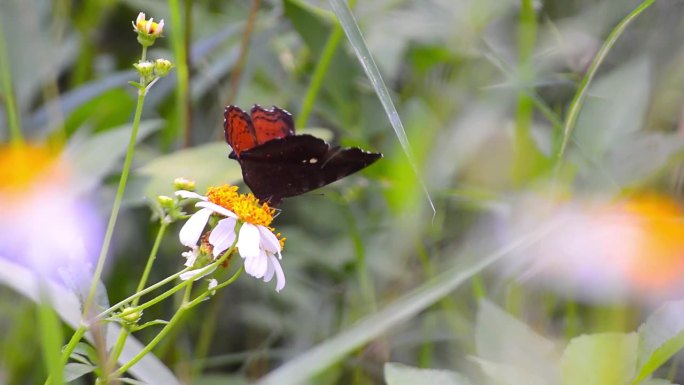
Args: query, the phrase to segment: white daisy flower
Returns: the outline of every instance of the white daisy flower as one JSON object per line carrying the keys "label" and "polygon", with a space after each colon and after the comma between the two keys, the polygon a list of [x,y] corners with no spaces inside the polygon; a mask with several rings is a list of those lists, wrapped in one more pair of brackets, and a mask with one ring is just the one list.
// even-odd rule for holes
{"label": "white daisy flower", "polygon": [[[268,226],[273,218],[273,210],[266,205],[261,205],[251,194],[243,195],[237,193],[237,188],[233,186],[221,186],[209,189],[208,198],[193,192],[182,190],[176,192],[177,196],[186,199],[197,199],[201,201],[195,205],[201,209],[191,216],[180,231],[179,236],[181,243],[191,248],[192,253],[188,252],[184,253],[187,259],[186,266],[193,266],[197,257],[196,249],[210,217],[215,214],[222,217],[211,231],[208,237],[208,242],[212,248],[213,261],[217,259],[237,241],[236,246],[241,257],[244,261],[245,273],[269,283],[276,276],[276,291],[282,290],[286,282],[283,270],[280,264],[282,247],[281,242]],[[182,274],[181,279],[189,279],[195,276],[199,270],[192,270]],[[235,230],[237,223],[242,223],[238,234]],[[210,273],[200,275],[194,278],[197,279]]]}

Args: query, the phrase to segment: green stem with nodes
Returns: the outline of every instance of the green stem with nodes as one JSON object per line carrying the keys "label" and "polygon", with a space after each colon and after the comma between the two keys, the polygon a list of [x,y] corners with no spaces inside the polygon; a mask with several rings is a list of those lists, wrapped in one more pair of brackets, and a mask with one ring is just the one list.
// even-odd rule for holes
{"label": "green stem with nodes", "polygon": [[[220,256],[217,260],[201,269],[194,276],[146,303],[136,307],[140,294],[150,289],[141,290],[138,288],[138,296],[130,300],[134,305],[135,311],[140,311],[161,301],[184,287],[186,288],[182,304],[177,312],[168,323],[153,340],[130,361],[124,365],[110,376],[116,377],[119,376],[138,361],[146,354],[151,351],[182,317],[183,313],[197,304],[197,299],[190,301],[191,289],[195,279],[216,268],[226,260],[234,251],[238,240],[237,236],[229,249]],[[211,293],[232,283],[243,272],[243,267],[228,280],[215,288],[206,291],[198,297],[203,299]],[[115,347],[115,352],[117,359],[122,350],[129,331],[122,331]],[[158,234],[157,241],[151,253],[151,257],[156,254],[161,237]],[[125,304],[128,301],[123,301],[101,314],[101,316]],[[236,235],[243,223],[237,222],[235,229]],[[184,271],[191,269],[188,266]],[[173,276],[179,276],[180,272]],[[151,263],[148,260],[148,267]],[[161,229],[159,233],[164,233]],[[122,339],[122,334],[126,337]]]}
{"label": "green stem with nodes", "polygon": [[144,295],[159,288],[176,279],[182,274],[190,270],[190,267],[186,267],[186,268],[176,273],[153,285],[145,289],[134,294],[105,310],[96,316],[95,319],[98,320],[105,318],[110,315],[113,311],[117,310],[123,306]]}
{"label": "green stem with nodes", "polygon": [[[97,286],[100,280],[113,234],[113,233],[127,181],[132,161],[138,131],[140,124],[145,97],[147,93],[147,88],[138,90],[138,99],[134,117],[132,130],[116,195],[103,242],[87,299],[84,305],[83,317],[87,318],[90,312],[96,292]],[[146,60],[147,47],[142,45],[141,61]],[[144,85],[145,79],[141,74],[140,80],[140,84]]]}
{"label": "green stem with nodes", "polygon": [[[188,299],[190,298],[191,286],[187,286],[184,295],[183,303],[171,319],[150,343],[143,348],[140,352],[128,362],[120,367],[112,376],[117,377],[122,375],[148,353],[167,335],[183,316],[186,312],[206,299],[213,292],[221,289],[231,284],[241,275],[244,270],[244,266],[241,266],[239,270],[229,279],[216,287],[212,289],[208,289],[191,301]],[[229,252],[225,253],[221,260],[225,259],[234,249],[234,245]],[[189,280],[190,283],[194,282]]]}
{"label": "green stem with nodes", "polygon": [[[182,274],[191,269],[192,268],[188,267],[145,289],[136,293],[114,305],[97,315],[93,320],[100,320],[108,316],[109,314],[130,302],[148,293],[157,289],[178,278]],[[62,360],[65,365],[70,356],[88,328],[88,324],[83,323],[74,333],[68,343],[63,350],[62,355]],[[49,380],[45,383],[48,384]]]}
{"label": "green stem with nodes", "polygon": [[88,296],[84,306],[83,317],[87,318],[91,310],[97,287],[100,280],[106,259],[113,234],[113,232],[119,212],[131,165],[138,131],[146,92],[141,90],[138,94],[138,100],[135,113],[132,130],[122,172],[105,235]]}
{"label": "green stem with nodes", "polygon": [[[146,284],[152,267],[157,255],[159,247],[163,238],[165,231],[168,226],[167,222],[162,215],[160,226],[158,233],[151,251],[149,255],[147,263],[135,293],[143,291]],[[113,368],[123,349],[125,342],[132,331],[126,325],[122,325],[119,335],[110,355],[109,364],[111,368]],[[140,297],[136,297],[131,302],[131,306],[134,307],[138,305]],[[108,369],[105,373],[111,372]]]}
{"label": "green stem with nodes", "polygon": [[13,89],[12,80],[6,46],[6,42],[3,28],[0,25],[0,80],[2,83],[2,91],[6,107],[6,111],[9,129],[10,141],[15,146],[20,145],[24,142],[22,133],[20,119]]}

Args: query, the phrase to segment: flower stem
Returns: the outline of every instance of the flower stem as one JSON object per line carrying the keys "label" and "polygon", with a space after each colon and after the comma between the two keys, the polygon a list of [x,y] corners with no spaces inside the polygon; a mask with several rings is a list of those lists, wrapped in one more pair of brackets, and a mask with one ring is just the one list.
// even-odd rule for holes
{"label": "flower stem", "polygon": [[[114,372],[111,376],[115,378],[120,376],[133,366],[156,346],[172,329],[182,317],[187,309],[186,303],[183,303],[175,314],[155,337],[129,361]],[[186,292],[191,291],[191,284],[186,287]]]}
{"label": "flower stem", "polygon": [[[175,88],[175,119],[177,120],[175,124],[169,124],[167,129],[162,132],[162,141],[164,146],[168,146],[174,142],[178,136],[184,137],[184,141],[188,141],[190,136],[190,117],[191,105],[189,87],[190,82],[189,67],[189,57],[188,53],[191,40],[186,32],[192,26],[183,22],[191,19],[190,15],[192,8],[191,2],[186,2],[186,6],[184,12],[187,19],[183,20],[181,13],[180,0],[168,0],[168,7],[170,14],[170,27],[173,32],[170,36],[171,46],[175,58],[177,85]],[[180,136],[178,132],[179,128],[182,131]]]}
{"label": "flower stem", "polygon": [[[144,271],[137,288],[135,293],[143,291],[146,285],[153,264],[156,258],[157,253],[165,232],[166,228],[168,227],[168,223],[167,223],[162,219],[160,227],[152,249],[148,258],[148,261]],[[131,302],[132,306],[136,306],[138,304],[140,297],[136,297]]]}
{"label": "flower stem", "polygon": [[182,270],[149,287],[130,296],[107,309],[102,312],[95,317],[97,319],[101,319],[106,317],[116,310],[120,308],[130,302],[150,292],[155,290],[160,287],[165,285],[170,282],[176,279],[182,274],[191,269],[190,267]]}
{"label": "flower stem", "polygon": [[46,366],[50,375],[49,379],[53,385],[60,385],[64,384],[64,377],[63,372],[65,363],[61,361],[59,351],[63,342],[61,323],[53,308],[49,296],[45,290],[45,288],[41,288],[41,300],[38,305],[38,316],[43,353]]}
{"label": "flower stem", "polygon": [[244,265],[242,265],[229,279],[222,283],[211,289],[208,289],[204,292],[196,297],[195,299],[188,303],[188,308],[193,307],[205,300],[212,292],[217,291],[229,285],[235,281],[244,271]]}
{"label": "flower stem", "polygon": [[[235,281],[241,274],[244,269],[244,265],[229,279],[212,289],[208,290],[197,296],[194,300],[190,301],[193,279],[191,278],[185,281],[154,299],[140,306],[140,308],[151,306],[177,291],[182,287],[186,288],[181,305],[176,313],[153,340],[140,351],[130,361],[123,365],[110,376],[115,377],[120,376],[141,359],[155,347],[172,329],[180,320],[185,312],[201,302],[213,292],[227,286]],[[237,236],[230,248],[218,259],[197,273],[197,276],[202,276],[204,272],[221,264],[234,252],[237,241]],[[238,221],[235,232],[238,232],[241,225]]]}
{"label": "flower stem", "polygon": [[23,144],[23,137],[21,129],[20,119],[13,89],[12,80],[6,46],[6,42],[3,28],[0,25],[0,80],[2,84],[2,91],[6,105],[6,111],[9,129],[10,139],[11,142],[14,146]]}
{"label": "flower stem", "polygon": [[343,31],[340,25],[336,23],[326,43],[319,59],[313,73],[312,78],[304,98],[295,126],[300,128],[305,126],[311,113],[314,104],[326,74],[329,68],[335,53],[343,35]]}
{"label": "flower stem", "polygon": [[[145,96],[145,92],[140,91],[138,94],[138,99],[134,117],[132,130],[122,172],[105,235],[98,259],[98,262],[93,277],[89,293],[86,301],[84,305],[83,316],[87,318],[91,310],[97,287],[101,277],[111,241],[114,229],[119,212],[131,165],[138,131],[140,123]],[[143,49],[143,57],[145,50]]]}
{"label": "flower stem", "polygon": [[[112,374],[112,377],[117,377],[122,375],[155,347],[172,329],[178,322],[186,312],[203,301],[214,291],[225,287],[234,282],[241,274],[245,270],[243,265],[231,278],[211,290],[207,290],[190,301],[191,289],[191,280],[186,281],[188,284],[185,291],[182,304],[176,313],[156,336],[141,350],[129,361]],[[225,255],[229,255],[227,252]]]}
{"label": "flower stem", "polygon": [[[148,278],[166,229],[169,225],[162,218],[159,230],[153,246],[148,258],[146,266],[144,270],[137,288],[136,293],[143,291],[147,282]],[[123,349],[126,340],[132,331],[125,325],[122,325],[119,335],[110,355],[109,363],[112,369],[113,368]],[[131,306],[134,307],[138,305],[140,297],[135,297],[131,302]],[[107,370],[104,372],[107,373],[111,371]]]}

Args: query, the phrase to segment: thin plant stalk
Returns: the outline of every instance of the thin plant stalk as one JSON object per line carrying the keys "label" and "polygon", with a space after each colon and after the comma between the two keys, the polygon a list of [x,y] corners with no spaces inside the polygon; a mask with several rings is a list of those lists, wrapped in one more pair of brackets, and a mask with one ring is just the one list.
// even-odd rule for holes
{"label": "thin plant stalk", "polygon": [[589,86],[598,70],[617,40],[622,34],[630,23],[656,1],[654,0],[645,0],[624,18],[610,33],[592,61],[590,67],[580,83],[569,108],[563,127],[563,135],[560,148],[556,156],[557,160],[556,168],[560,168],[562,162],[569,142],[582,106],[587,94]]}
{"label": "thin plant stalk", "polygon": [[[147,282],[148,278],[157,255],[159,247],[163,238],[165,231],[169,224],[162,218],[160,226],[151,251],[148,257],[148,260],[135,292],[137,293],[143,291]],[[119,335],[110,355],[110,364],[112,368],[122,351],[126,340],[131,332],[124,324],[120,331]],[[135,307],[139,304],[140,297],[136,297],[131,302],[131,307]]]}
{"label": "thin plant stalk", "polygon": [[401,146],[424,193],[427,199],[434,216],[436,215],[436,209],[427,187],[420,175],[417,162],[414,157],[413,153],[398,112],[393,102],[389,91],[385,84],[383,79],[349,6],[345,0],[329,0],[330,4],[361,64],[374,89],[393,128]]}
{"label": "thin plant stalk", "polygon": [[249,51],[249,45],[255,24],[256,20],[256,16],[260,7],[260,0],[253,0],[245,26],[240,45],[240,49],[238,58],[231,72],[228,94],[225,104],[234,104],[237,96],[240,82]]}
{"label": "thin plant stalk", "polygon": [[189,310],[203,301],[213,292],[221,289],[233,283],[241,274],[244,270],[244,266],[241,266],[239,270],[229,279],[211,290],[208,289],[193,300],[189,300],[191,290],[191,286],[187,285],[182,304],[177,312],[158,334],[154,337],[152,341],[148,344],[129,361],[120,367],[113,375],[115,377],[121,376],[125,372],[134,365],[155,347],[174,327],[185,314]]}
{"label": "thin plant stalk", "polygon": [[139,91],[136,109],[133,121],[133,125],[131,134],[117,191],[103,242],[87,299],[84,305],[83,315],[87,318],[91,310],[98,284],[100,280],[115,227],[128,178],[132,161],[136,140],[141,118],[146,91]]}
{"label": "thin plant stalk", "polygon": [[[175,98],[177,126],[182,132],[182,136],[188,145],[191,137],[190,131],[189,112],[190,107],[189,84],[188,46],[189,42],[186,40],[185,27],[190,28],[190,25],[184,26],[180,8],[180,0],[168,0],[170,15],[171,30],[170,39],[173,52],[175,59],[175,69],[177,80],[177,84],[175,92]],[[170,131],[166,131],[164,137],[165,143],[170,143],[175,140],[176,132]],[[188,14],[191,8],[189,5],[185,10]]]}
{"label": "thin plant stalk", "polygon": [[49,378],[52,384],[59,385],[64,384],[64,377],[63,373],[65,364],[60,358],[60,351],[63,340],[63,334],[60,320],[52,307],[52,304],[48,294],[43,287],[41,295],[42,299],[38,305],[38,315],[41,345],[45,362],[49,373]]}
{"label": "thin plant stalk", "polygon": [[2,84],[2,92],[6,107],[7,120],[9,128],[10,142],[15,146],[21,145],[24,141],[21,128],[20,118],[14,92],[13,87],[8,55],[7,56],[6,42],[4,33],[4,29],[0,25],[0,80]]}
{"label": "thin plant stalk", "polygon": [[[314,70],[311,80],[303,101],[302,106],[297,118],[295,126],[300,128],[305,126],[312,111],[317,97],[329,68],[335,53],[343,35],[343,29],[336,23],[326,43]],[[354,0],[349,3],[353,7]]]}

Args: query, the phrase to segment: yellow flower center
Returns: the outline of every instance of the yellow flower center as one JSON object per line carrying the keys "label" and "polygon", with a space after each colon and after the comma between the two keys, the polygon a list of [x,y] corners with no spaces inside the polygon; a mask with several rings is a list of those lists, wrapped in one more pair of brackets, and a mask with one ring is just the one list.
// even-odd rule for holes
{"label": "yellow flower center", "polygon": [[159,24],[155,22],[148,20],[141,20],[136,23],[137,31],[141,31],[151,35],[157,34],[156,33],[159,27]]}
{"label": "yellow flower center", "polygon": [[27,145],[19,145],[15,146],[0,146],[0,193],[14,194],[23,192],[29,188],[37,181],[49,175],[57,169],[58,164],[55,160],[54,152],[42,147]]}
{"label": "yellow flower center", "polygon": [[222,185],[224,186],[210,187],[207,192],[207,196],[210,202],[214,203],[231,211],[237,215],[242,221],[256,225],[261,225],[267,227],[271,224],[276,209],[270,208],[267,203],[260,204],[257,198],[252,194],[239,194],[237,186]]}

